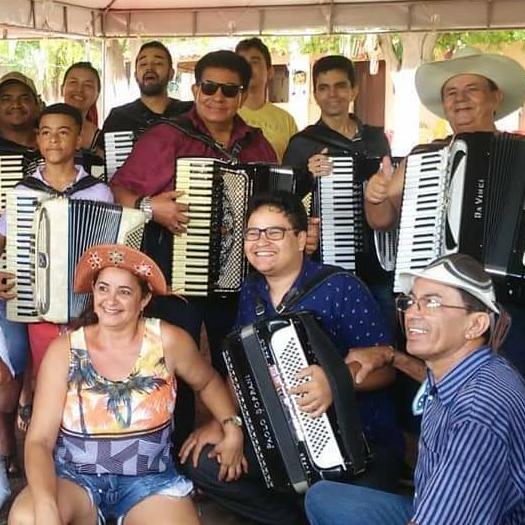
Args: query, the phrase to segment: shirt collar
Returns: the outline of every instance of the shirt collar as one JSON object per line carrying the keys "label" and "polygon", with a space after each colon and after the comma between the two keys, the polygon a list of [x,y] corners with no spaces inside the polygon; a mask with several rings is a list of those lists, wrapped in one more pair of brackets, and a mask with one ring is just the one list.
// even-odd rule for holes
{"label": "shirt collar", "polygon": [[449,404],[453,400],[460,389],[470,378],[477,369],[492,358],[493,354],[491,348],[487,346],[483,346],[468,355],[446,374],[440,381],[436,382],[431,370],[427,370],[427,376],[429,384],[430,395],[437,396],[444,405]]}
{"label": "shirt collar", "polygon": [[[228,150],[236,143],[241,140],[246,136],[254,131],[254,128],[248,126],[240,116],[236,114],[233,121],[233,129],[228,146]],[[209,131],[197,112],[195,103],[190,110],[185,115],[197,130],[205,135],[210,136],[210,132]]]}
{"label": "shirt collar", "polygon": [[[346,139],[352,142],[355,141],[362,140],[363,127],[363,123],[361,121],[355,114],[351,113],[349,113],[349,118],[355,122],[357,126],[357,130],[356,133],[352,139]],[[332,129],[323,121],[321,117],[318,122],[315,124],[331,129]],[[336,130],[331,130],[334,131]]]}
{"label": "shirt collar", "polygon": [[[70,187],[77,182],[88,175],[83,166],[79,165],[74,165],[77,172],[77,176],[75,180],[67,187]],[[50,186],[48,182],[44,179],[42,171],[44,167],[39,165],[32,176],[37,179],[41,180],[45,185]],[[64,192],[66,188],[65,187]]]}

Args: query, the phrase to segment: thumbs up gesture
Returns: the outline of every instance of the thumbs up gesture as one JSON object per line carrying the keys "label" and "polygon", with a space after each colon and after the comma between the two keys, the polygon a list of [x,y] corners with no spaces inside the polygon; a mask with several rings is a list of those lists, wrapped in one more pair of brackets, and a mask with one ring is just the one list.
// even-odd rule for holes
{"label": "thumbs up gesture", "polygon": [[370,178],[366,186],[365,195],[365,199],[372,204],[379,204],[385,201],[388,196],[388,188],[392,179],[393,173],[393,169],[391,161],[389,157],[385,156],[382,160],[381,166],[378,172]]}

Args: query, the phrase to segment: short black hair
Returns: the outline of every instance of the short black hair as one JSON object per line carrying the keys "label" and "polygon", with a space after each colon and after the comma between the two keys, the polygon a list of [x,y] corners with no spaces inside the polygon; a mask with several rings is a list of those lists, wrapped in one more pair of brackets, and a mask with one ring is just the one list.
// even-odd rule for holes
{"label": "short black hair", "polygon": [[264,206],[272,207],[276,208],[285,215],[290,222],[293,228],[298,232],[303,231],[307,231],[308,227],[308,219],[305,208],[300,198],[296,195],[292,193],[284,191],[277,191],[265,193],[256,193],[250,201],[249,208],[246,219],[247,223],[253,213],[260,208]]}
{"label": "short black hair", "polygon": [[169,68],[173,67],[173,62],[171,54],[167,47],[159,41],[150,41],[143,44],[140,48],[136,56],[135,63],[135,67],[139,57],[142,51],[146,49],[153,48],[159,49],[163,51],[166,55],[168,60]]}
{"label": "short black hair", "polygon": [[245,39],[237,43],[235,50],[235,53],[239,54],[240,53],[251,49],[255,49],[259,51],[263,56],[266,63],[268,70],[272,65],[271,55],[267,46],[263,43],[261,39],[257,37]]}
{"label": "short black hair", "polygon": [[318,76],[322,73],[333,70],[339,70],[344,72],[348,78],[352,87],[354,87],[356,82],[356,76],[354,66],[351,60],[341,55],[330,55],[321,58],[314,63],[312,70],[313,82],[314,89],[315,91]]}
{"label": "short black hair", "polygon": [[40,114],[37,121],[37,126],[40,127],[40,124],[43,117],[47,115],[66,115],[70,117],[74,120],[76,124],[81,130],[83,122],[82,115],[78,109],[68,104],[64,103],[57,103],[45,107]]}
{"label": "short black hair", "polygon": [[210,68],[220,68],[229,70],[236,73],[240,76],[242,86],[247,89],[252,75],[250,64],[242,56],[238,55],[231,51],[227,50],[220,50],[218,51],[210,52],[203,56],[197,63],[195,67],[195,80],[197,84],[201,81],[205,69]]}
{"label": "short black hair", "polygon": [[74,69],[84,69],[89,71],[95,75],[96,79],[97,86],[99,93],[101,90],[101,80],[100,75],[97,69],[93,66],[91,62],[85,61],[81,61],[75,63],[68,67],[64,75],[62,83],[62,87],[64,87],[67,78],[70,72]]}

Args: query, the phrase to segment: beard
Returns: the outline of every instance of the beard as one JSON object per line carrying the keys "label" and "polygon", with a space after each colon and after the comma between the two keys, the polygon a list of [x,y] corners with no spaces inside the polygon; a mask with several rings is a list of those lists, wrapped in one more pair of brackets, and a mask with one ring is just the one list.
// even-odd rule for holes
{"label": "beard", "polygon": [[159,79],[155,82],[148,82],[147,84],[142,82],[138,82],[138,84],[141,95],[151,96],[155,96],[160,95],[166,92],[169,81],[166,79]]}

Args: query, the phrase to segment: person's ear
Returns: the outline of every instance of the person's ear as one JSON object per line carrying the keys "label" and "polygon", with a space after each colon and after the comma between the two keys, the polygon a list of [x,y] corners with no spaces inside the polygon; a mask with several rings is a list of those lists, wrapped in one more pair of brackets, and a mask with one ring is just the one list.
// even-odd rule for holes
{"label": "person's ear", "polygon": [[171,81],[173,80],[175,73],[175,71],[173,67],[171,68],[170,68],[168,76],[168,80]]}
{"label": "person's ear", "polygon": [[472,312],[469,316],[469,320],[465,332],[465,337],[467,340],[476,339],[483,336],[487,331],[490,327],[490,318],[488,312]]}
{"label": "person's ear", "polygon": [[193,84],[191,87],[191,89],[195,102],[197,99],[199,87],[197,84]]}
{"label": "person's ear", "polygon": [[239,100],[239,104],[238,109],[240,109],[244,104],[248,96],[248,94],[247,90],[243,90],[240,95]]}
{"label": "person's ear", "polygon": [[301,231],[297,233],[297,234],[299,245],[300,250],[298,251],[304,252],[305,250],[307,238],[307,232],[305,231]]}

